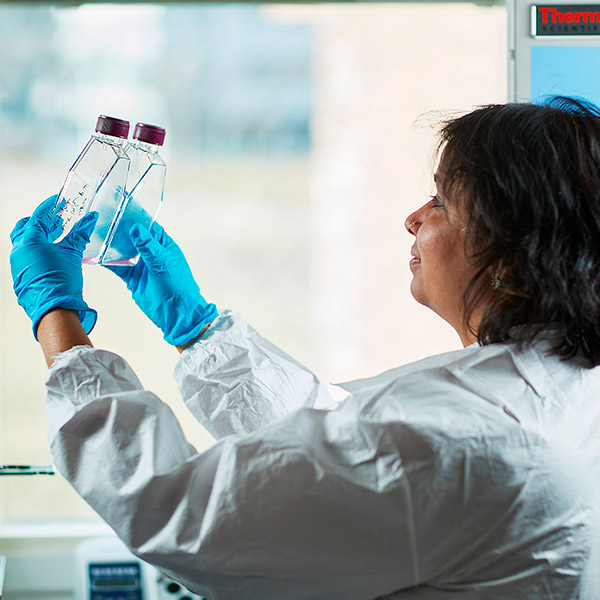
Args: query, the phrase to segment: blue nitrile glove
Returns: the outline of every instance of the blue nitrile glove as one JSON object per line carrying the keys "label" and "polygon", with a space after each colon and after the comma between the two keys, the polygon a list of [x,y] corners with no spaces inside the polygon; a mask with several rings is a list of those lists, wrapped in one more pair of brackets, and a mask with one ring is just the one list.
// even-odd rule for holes
{"label": "blue nitrile glove", "polygon": [[129,236],[140,257],[138,263],[133,267],[106,266],[124,280],[135,302],[151,321],[163,331],[165,341],[176,346],[183,346],[198,336],[206,325],[218,316],[217,307],[213,304],[208,304],[202,296],[183,253],[176,243],[170,238],[159,224],[154,222],[149,230],[138,224],[131,225]]}
{"label": "blue nitrile glove", "polygon": [[89,333],[96,323],[97,313],[84,302],[82,296],[83,283],[82,266],[83,253],[95,226],[98,216],[97,212],[88,213],[80,220],[63,240],[56,244],[52,242],[58,238],[62,230],[62,219],[53,211],[57,199],[56,195],[49,198],[39,205],[31,217],[24,218],[18,221],[11,234],[11,239],[13,246],[10,256],[10,263],[14,289],[19,303],[33,322],[33,332],[37,341],[37,327],[40,320],[50,309],[58,307],[78,311],[80,320],[85,331]]}

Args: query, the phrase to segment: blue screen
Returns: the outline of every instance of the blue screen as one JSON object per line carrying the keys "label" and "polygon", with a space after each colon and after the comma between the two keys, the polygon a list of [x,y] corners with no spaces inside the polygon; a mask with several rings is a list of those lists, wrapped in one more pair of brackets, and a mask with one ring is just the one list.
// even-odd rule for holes
{"label": "blue screen", "polygon": [[567,95],[581,97],[600,105],[600,47],[539,46],[533,46],[531,52],[531,98],[532,102],[541,101],[543,96],[552,95]]}
{"label": "blue screen", "polygon": [[140,563],[129,562],[131,563],[94,563],[89,565],[90,589],[90,595],[89,600],[142,600],[141,576]]}

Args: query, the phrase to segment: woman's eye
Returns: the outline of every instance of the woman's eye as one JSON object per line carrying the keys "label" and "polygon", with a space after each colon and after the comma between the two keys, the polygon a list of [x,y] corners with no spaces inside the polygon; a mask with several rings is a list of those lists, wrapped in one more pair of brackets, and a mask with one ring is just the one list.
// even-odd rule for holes
{"label": "woman's eye", "polygon": [[435,196],[431,196],[431,200],[436,208],[443,208],[443,203],[436,194]]}

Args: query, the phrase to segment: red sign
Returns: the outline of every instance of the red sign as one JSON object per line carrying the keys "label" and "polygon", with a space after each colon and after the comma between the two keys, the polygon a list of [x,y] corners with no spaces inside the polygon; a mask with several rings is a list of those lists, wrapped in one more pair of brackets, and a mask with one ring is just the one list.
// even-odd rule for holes
{"label": "red sign", "polygon": [[533,37],[546,36],[600,36],[600,5],[583,5],[564,4],[558,5],[532,6],[532,33]]}

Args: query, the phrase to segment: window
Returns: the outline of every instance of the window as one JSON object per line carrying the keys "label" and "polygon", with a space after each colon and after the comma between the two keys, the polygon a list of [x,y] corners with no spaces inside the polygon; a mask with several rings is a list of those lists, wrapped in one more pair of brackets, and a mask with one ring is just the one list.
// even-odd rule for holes
{"label": "window", "polygon": [[[506,100],[506,8],[464,3],[336,4],[310,5],[128,5],[92,4],[79,7],[0,6],[0,49],[2,193],[0,231],[2,262],[0,377],[1,402],[0,463],[50,463],[45,436],[45,365],[27,319],[15,302],[6,258],[11,248],[7,238],[15,222],[58,188],[101,113],[164,126],[168,130],[163,155],[168,165],[165,201],[158,219],[184,249],[204,295],[221,308],[235,309],[264,334],[330,381],[362,377],[438,352],[460,347],[454,331],[410,298],[409,237],[402,226],[406,215],[424,202],[431,185],[433,129],[425,124],[436,116],[418,117],[435,109],[469,110],[473,105]],[[192,442],[201,450],[212,442],[182,405],[171,375],[177,354],[132,303],[124,286],[110,272],[98,267],[85,267],[85,298],[100,314],[91,338],[96,346],[116,351],[128,360],[144,384],[172,406]],[[0,512],[7,523],[23,519],[92,518],[92,513],[61,476],[0,479]]]}

